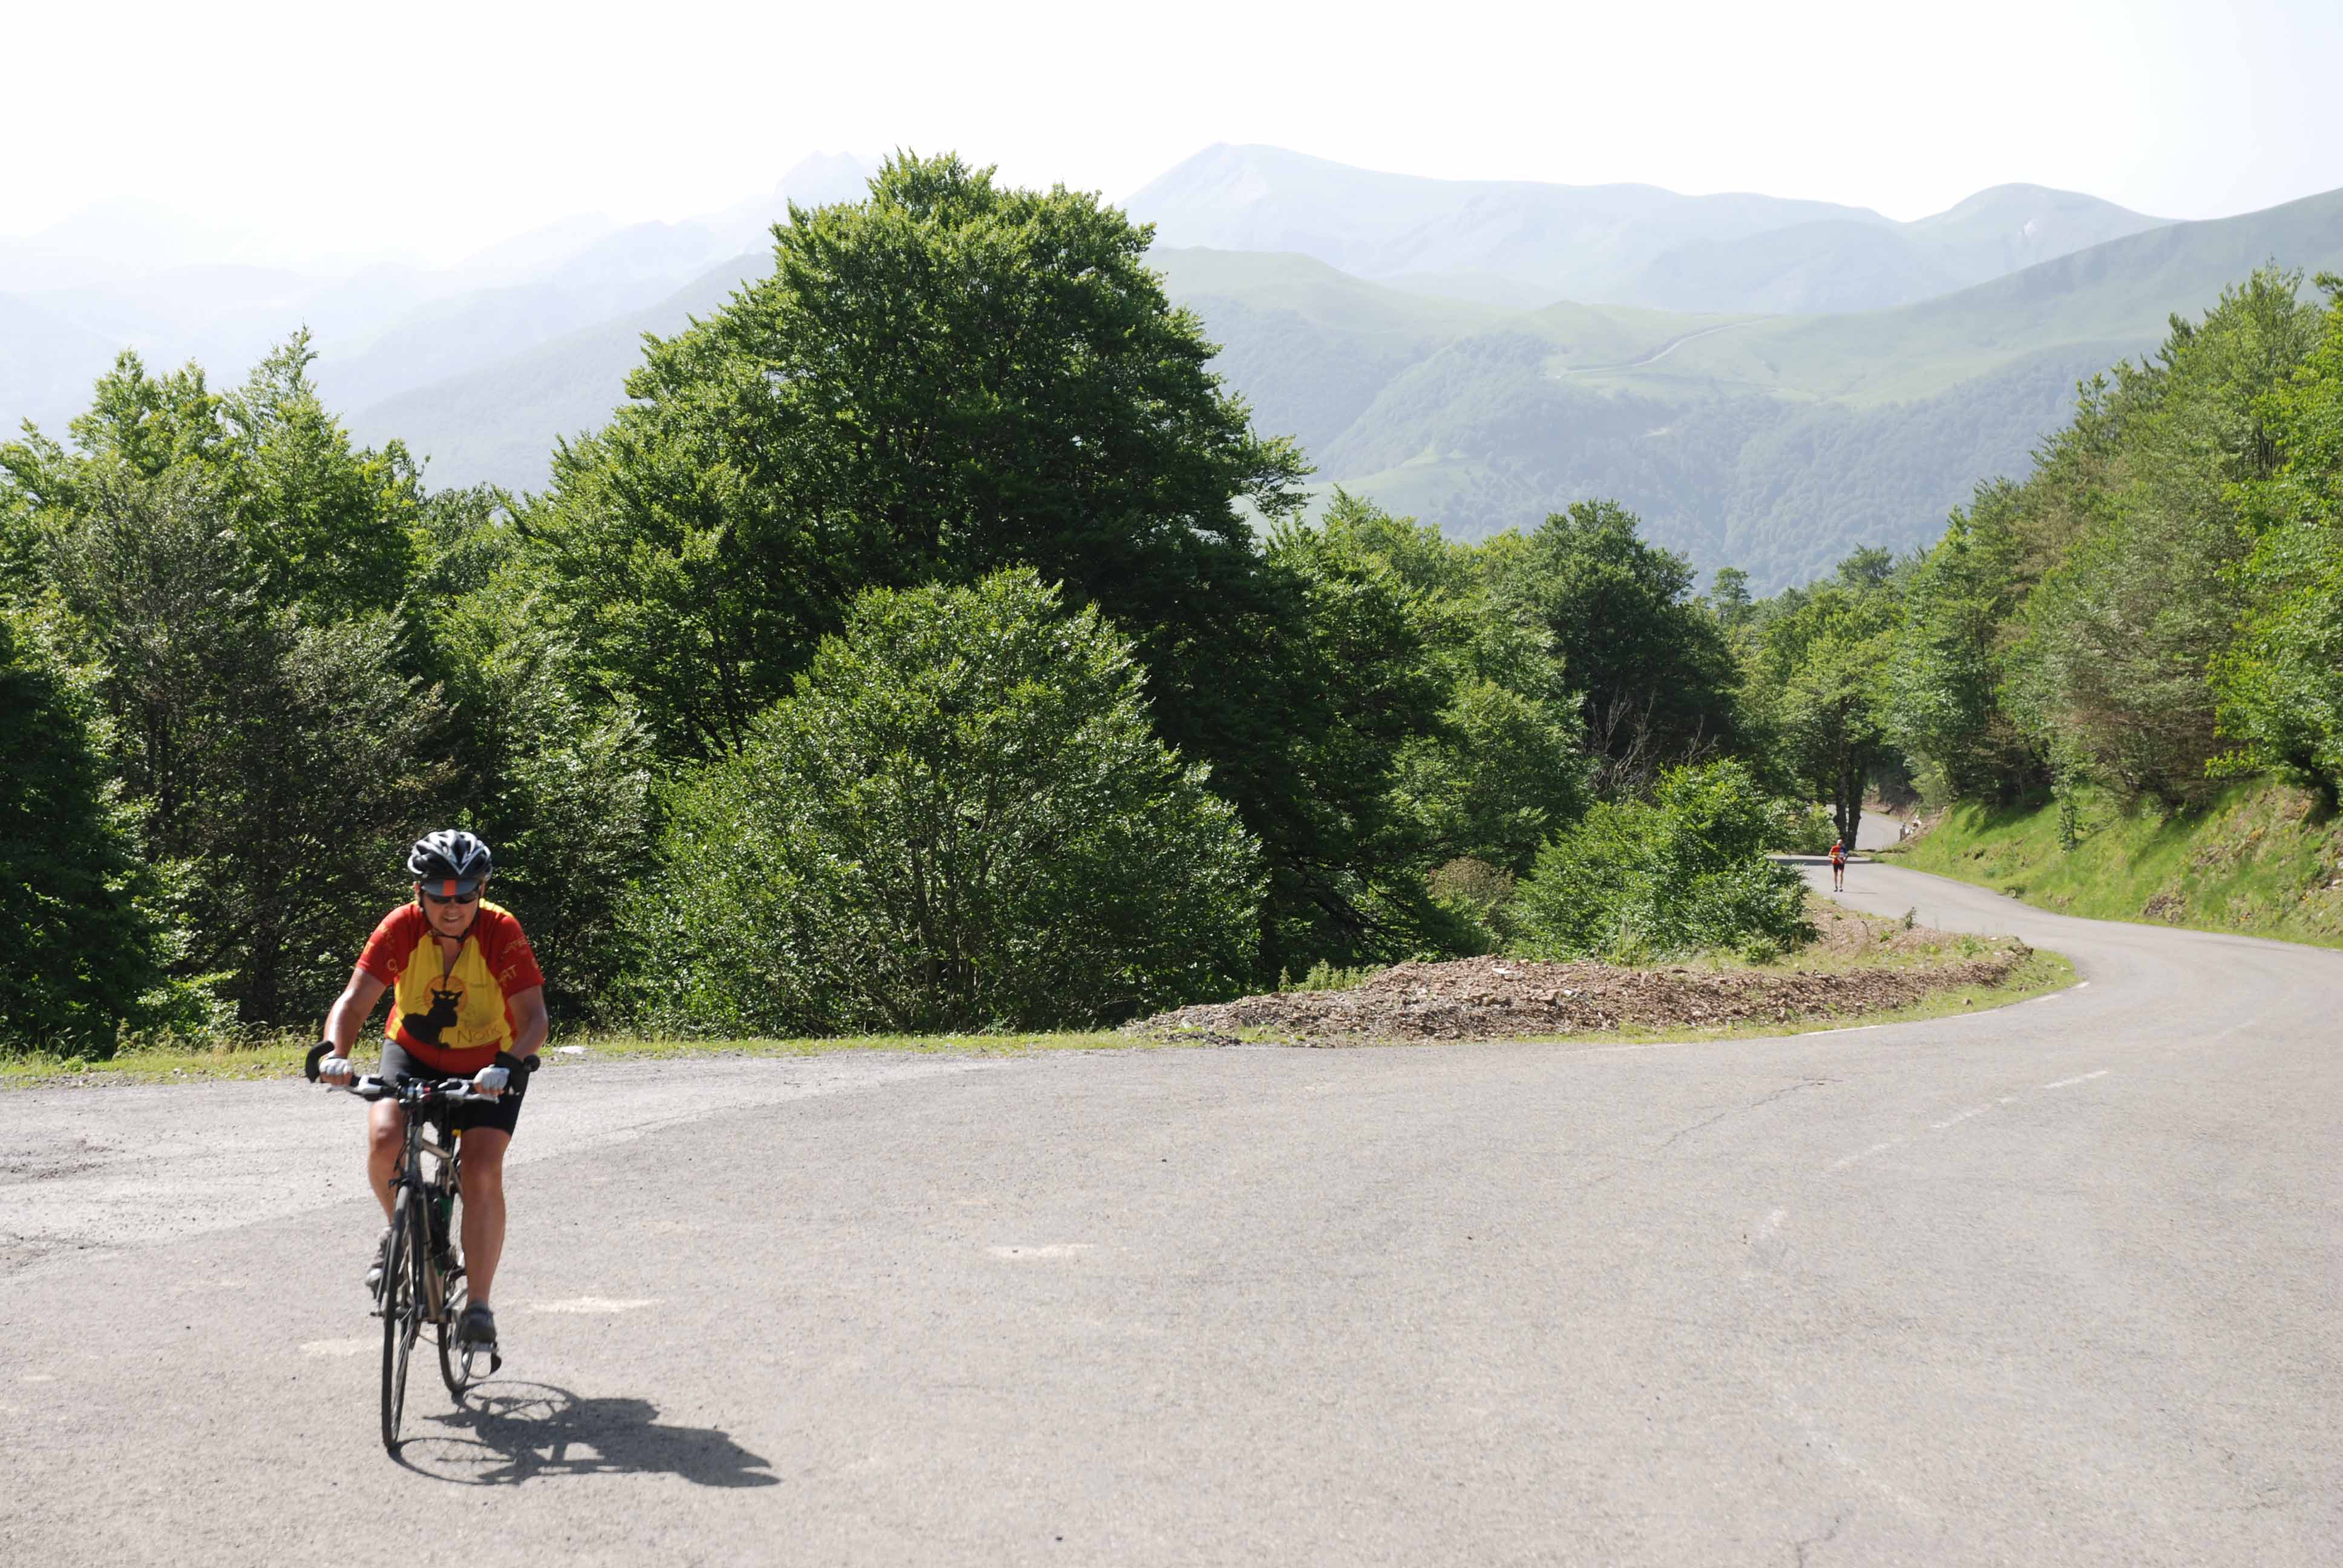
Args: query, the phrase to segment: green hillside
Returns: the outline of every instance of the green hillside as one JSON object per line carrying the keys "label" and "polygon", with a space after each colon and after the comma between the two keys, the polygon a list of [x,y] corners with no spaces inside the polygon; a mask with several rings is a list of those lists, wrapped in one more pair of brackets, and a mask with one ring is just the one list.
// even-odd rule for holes
{"label": "green hillside", "polygon": [[2343,266],[2343,190],[2235,218],[2172,226],[2108,242],[1970,288],[1892,311],[1766,321],[1692,344],[1637,377],[1642,382],[1717,385],[1874,404],[1934,395],[2031,353],[2112,344],[2140,347],[2162,338],[2170,316],[2202,311],[2221,291],[2268,260],[2312,273]]}
{"label": "green hillside", "polygon": [[2251,934],[2329,946],[2343,946],[2343,882],[2334,872],[2343,848],[2343,826],[2320,812],[2312,795],[2266,780],[2230,786],[2200,806],[2167,812],[2096,791],[2081,795],[2075,847],[2061,848],[2056,809],[2046,806],[1956,805],[1929,832],[1890,853],[1918,869],[1989,887],[2039,907],[2095,919],[2142,921]]}
{"label": "green hillside", "polygon": [[[1173,297],[1195,310],[1222,350],[1217,368],[1250,402],[1261,427],[1297,437],[1326,487],[1339,484],[1469,539],[1537,520],[1575,498],[1612,497],[1643,515],[1654,536],[1705,568],[1742,565],[1760,592],[1825,570],[1858,543],[1906,548],[1933,537],[1980,479],[2023,471],[2035,441],[2066,417],[2075,383],[2159,341],[2170,313],[2199,310],[2267,257],[2309,271],[2343,267],[2343,191],[2255,215],[2133,235],[1947,296],[1890,311],[1813,317],[1704,314],[1565,303],[1525,312],[1371,283],[1300,254],[1163,249],[1152,256]],[[673,333],[767,264],[752,253],[719,266],[658,307],[558,339],[498,365],[359,410],[352,428],[369,441],[397,434],[431,457],[435,480],[541,486],[553,437],[598,427],[616,404],[644,332]]]}
{"label": "green hillside", "polygon": [[1460,342],[1390,385],[1322,462],[1321,473],[1395,511],[1438,520],[1450,536],[1467,539],[1532,523],[1572,498],[1615,497],[1639,512],[1651,536],[1704,567],[1739,563],[1764,591],[1823,574],[1857,545],[1881,542],[1899,549],[1933,536],[1981,477],[2022,472],[2033,443],[2069,414],[2075,381],[2106,366],[2117,349],[2033,355],[1935,397],[1876,407],[1743,395],[1672,399],[1630,391],[1606,391],[1539,374],[1534,339]]}

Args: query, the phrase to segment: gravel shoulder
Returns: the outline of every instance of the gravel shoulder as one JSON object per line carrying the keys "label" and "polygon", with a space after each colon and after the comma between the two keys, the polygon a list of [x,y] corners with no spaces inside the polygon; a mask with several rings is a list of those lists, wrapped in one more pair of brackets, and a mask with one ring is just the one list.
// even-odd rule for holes
{"label": "gravel shoulder", "polygon": [[2022,940],[1950,933],[1816,901],[1817,941],[1787,960],[1764,965],[1714,961],[1627,968],[1594,961],[1554,963],[1489,958],[1395,965],[1349,989],[1278,992],[1174,1010],[1129,1026],[1133,1034],[1170,1040],[1558,1040],[1604,1034],[1833,1023],[1904,1011],[1942,998],[1958,1006],[2022,999],[2046,988],[2021,985],[2011,997],[1995,995],[2014,981],[2055,975]]}

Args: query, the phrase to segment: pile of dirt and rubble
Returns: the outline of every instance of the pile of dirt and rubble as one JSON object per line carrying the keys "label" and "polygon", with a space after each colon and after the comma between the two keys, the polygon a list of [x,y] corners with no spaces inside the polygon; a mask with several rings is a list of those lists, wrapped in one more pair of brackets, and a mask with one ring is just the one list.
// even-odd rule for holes
{"label": "pile of dirt and rubble", "polygon": [[1823,939],[1803,955],[1809,966],[1748,968],[1684,965],[1631,969],[1594,961],[1551,963],[1490,958],[1399,964],[1349,990],[1280,992],[1176,1010],[1126,1026],[1131,1031],[1168,1037],[1472,1040],[1543,1038],[1625,1030],[1696,1028],[1844,1018],[1902,1008],[1953,989],[1987,990],[2002,982],[2030,953],[2014,938],[1959,944],[1941,932],[1834,914],[1819,916]]}

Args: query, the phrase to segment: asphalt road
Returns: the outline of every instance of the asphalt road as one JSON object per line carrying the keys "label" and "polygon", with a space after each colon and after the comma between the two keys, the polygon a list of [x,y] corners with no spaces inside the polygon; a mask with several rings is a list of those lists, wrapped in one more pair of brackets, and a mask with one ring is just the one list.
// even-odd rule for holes
{"label": "asphalt road", "polygon": [[993,1060],[877,1058],[567,1068],[540,1079],[514,1153],[515,1238],[498,1297],[509,1364],[470,1411],[419,1374],[398,1462],[374,1435],[375,1342],[357,1282],[377,1224],[358,1189],[357,1107],[293,1083],[0,1096],[0,1563],[2336,1563],[2343,1552],[2343,952],[2058,918],[1918,874],[1858,863],[1849,900],[1954,928],[2016,932],[2074,957],[2087,987],[1977,1017],[1778,1040],[1635,1048],[1540,1045],[1134,1050]]}

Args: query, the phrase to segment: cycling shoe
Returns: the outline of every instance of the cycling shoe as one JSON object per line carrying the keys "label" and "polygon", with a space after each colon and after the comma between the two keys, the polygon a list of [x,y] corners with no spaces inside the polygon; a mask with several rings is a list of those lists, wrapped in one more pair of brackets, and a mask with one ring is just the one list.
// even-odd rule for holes
{"label": "cycling shoe", "polygon": [[365,1283],[369,1292],[378,1292],[386,1270],[391,1235],[391,1230],[387,1226],[382,1231],[373,1261],[365,1277]]}
{"label": "cycling shoe", "polygon": [[497,1344],[496,1325],[491,1309],[476,1303],[466,1308],[458,1326],[458,1342],[465,1347],[494,1351]]}

